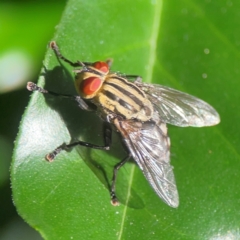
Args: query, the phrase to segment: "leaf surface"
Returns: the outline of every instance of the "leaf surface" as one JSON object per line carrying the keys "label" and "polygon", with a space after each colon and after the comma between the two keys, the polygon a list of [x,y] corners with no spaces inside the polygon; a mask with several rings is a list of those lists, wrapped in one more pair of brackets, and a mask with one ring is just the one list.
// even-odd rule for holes
{"label": "leaf surface", "polygon": [[[19,133],[16,141],[11,172],[14,200],[20,215],[46,239],[212,239],[220,237],[239,237],[239,203],[240,195],[238,188],[240,169],[238,120],[240,116],[238,109],[240,86],[238,79],[239,69],[239,33],[237,25],[239,2],[221,0],[217,2],[195,0],[173,1],[94,1],[70,0],[55,34],[54,39],[60,47],[62,54],[73,61],[79,60],[88,61],[104,60],[110,57],[114,59],[113,70],[125,73],[142,75],[145,82],[160,83],[194,95],[208,102],[218,110],[222,121],[219,126],[202,129],[169,127],[169,134],[172,142],[171,157],[180,197],[180,207],[173,210],[159,199],[144,178],[140,170],[132,163],[126,164],[119,173],[117,184],[117,193],[122,204],[116,208],[110,206],[108,189],[111,179],[113,166],[126,155],[125,151],[117,134],[115,134],[112,149],[108,152],[86,149],[79,147],[60,154],[53,163],[45,162],[44,156],[63,143],[80,138],[98,144],[102,143],[101,122],[95,114],[83,112],[70,101],[53,98],[37,93],[33,93],[20,125]],[[47,89],[62,93],[75,94],[73,69],[66,64],[58,62],[50,48],[46,54],[43,69],[38,83]]]}

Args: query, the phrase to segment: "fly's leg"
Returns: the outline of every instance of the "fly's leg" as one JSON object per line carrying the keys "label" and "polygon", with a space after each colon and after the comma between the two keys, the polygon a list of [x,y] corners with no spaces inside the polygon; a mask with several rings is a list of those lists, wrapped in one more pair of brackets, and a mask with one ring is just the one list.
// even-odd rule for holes
{"label": "fly's leg", "polygon": [[[104,141],[105,145],[101,146],[81,141],[78,141],[67,145],[65,144],[62,145],[57,148],[52,152],[46,155],[46,159],[51,162],[62,150],[66,150],[78,145],[79,145],[91,148],[104,150],[108,150],[110,149],[111,141],[111,136],[112,132],[110,124],[106,122],[105,124],[104,122]],[[79,96],[75,96],[63,94],[56,93],[42,88],[31,82],[28,82],[27,87],[28,91],[37,91],[44,94],[48,94],[59,97],[68,98],[77,102],[80,108],[84,110],[92,110],[83,99]]]}
{"label": "fly's leg", "polygon": [[114,167],[112,182],[110,195],[111,197],[111,204],[114,206],[118,206],[119,204],[119,202],[116,196],[115,189],[116,184],[117,174],[120,168],[130,159],[131,155],[130,153],[126,158],[125,158],[119,163]]}
{"label": "fly's leg", "polygon": [[[82,61],[73,62],[70,60],[64,57],[61,53],[58,46],[55,41],[51,41],[49,45],[54,51],[57,57],[62,60],[66,62],[72,66],[73,67],[80,67],[78,66],[85,68],[83,69],[87,69],[86,66],[93,64],[89,62],[80,62]],[[111,66],[112,61],[113,60],[109,59],[105,61],[107,62],[106,63],[110,66]]]}
{"label": "fly's leg", "polygon": [[26,88],[30,91],[37,91],[44,94],[48,94],[59,97],[66,98],[76,101],[81,109],[86,110],[92,110],[88,104],[79,96],[75,96],[71,95],[63,94],[56,93],[42,88],[38,86],[34,83],[30,82],[28,82]]}
{"label": "fly's leg", "polygon": [[[70,60],[64,57],[61,53],[58,46],[55,41],[51,41],[49,45],[54,51],[58,58],[68,63],[73,67],[78,67],[80,66],[84,68],[85,67],[87,67],[84,65],[91,65],[91,63],[89,62],[80,62],[82,61],[73,62]],[[107,60],[106,62],[108,63]]]}
{"label": "fly's leg", "polygon": [[109,150],[111,145],[112,137],[112,130],[110,124],[106,123],[104,123],[104,146],[96,145],[91,143],[80,141],[75,142],[67,145],[65,144],[62,145],[57,148],[52,152],[46,155],[45,158],[50,162],[52,162],[57,155],[63,150],[67,150],[79,145],[82,146],[95,149],[105,150]]}
{"label": "fly's leg", "polygon": [[137,75],[125,75],[123,76],[129,79],[133,79],[135,84],[137,82],[138,83],[142,83],[142,77]]}
{"label": "fly's leg", "polygon": [[82,146],[95,149],[105,150],[109,150],[110,148],[110,146],[109,145],[101,146],[86,142],[80,141],[78,141],[67,145],[65,144],[62,145],[57,148],[52,152],[46,155],[45,158],[50,162],[52,162],[59,153],[63,150],[67,150],[79,145]]}
{"label": "fly's leg", "polygon": [[109,58],[105,61],[109,67],[110,68],[112,66],[113,60],[112,58]]}
{"label": "fly's leg", "polygon": [[62,55],[60,51],[58,46],[57,45],[55,41],[51,41],[49,45],[54,51],[58,58],[61,59],[66,62],[70,64],[71,66],[76,67],[82,66],[83,68],[85,65],[85,64],[79,61],[75,62],[75,63],[69,60]]}

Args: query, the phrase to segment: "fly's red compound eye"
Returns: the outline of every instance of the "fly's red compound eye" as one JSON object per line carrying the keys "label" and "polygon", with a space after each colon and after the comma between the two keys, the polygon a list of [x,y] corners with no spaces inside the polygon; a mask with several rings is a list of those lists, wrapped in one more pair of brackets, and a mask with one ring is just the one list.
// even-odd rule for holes
{"label": "fly's red compound eye", "polygon": [[82,92],[86,95],[90,95],[96,92],[100,87],[102,83],[101,79],[97,77],[90,77],[86,79],[87,80],[82,81],[81,88]]}
{"label": "fly's red compound eye", "polygon": [[105,62],[98,61],[98,62],[93,63],[93,65],[92,66],[97,69],[105,73],[108,73],[109,69],[109,67],[107,63]]}

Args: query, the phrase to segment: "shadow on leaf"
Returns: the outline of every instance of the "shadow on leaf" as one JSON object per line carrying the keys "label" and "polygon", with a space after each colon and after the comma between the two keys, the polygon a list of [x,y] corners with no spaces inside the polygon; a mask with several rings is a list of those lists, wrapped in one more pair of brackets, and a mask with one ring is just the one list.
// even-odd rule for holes
{"label": "shadow on leaf", "polygon": [[[58,97],[54,97],[46,94],[45,97],[48,106],[58,112],[65,123],[71,137],[71,142],[75,142],[80,139],[84,141],[100,145],[103,145],[103,122],[97,115],[95,112],[84,111],[77,106],[76,102]],[[119,146],[120,139],[118,134],[113,134],[113,143],[110,151],[93,150],[89,148],[81,147],[82,146],[77,147],[79,153],[82,157],[84,161],[88,166],[109,191],[110,189],[114,166],[125,157],[124,148]],[[72,95],[76,95],[76,93],[73,82],[73,77],[63,65],[60,67],[56,67],[52,70],[45,70],[44,76],[46,81],[44,88],[53,92]],[[124,166],[118,174],[116,190],[120,202],[132,208],[143,208],[144,204],[142,200],[136,192],[131,188],[129,191],[129,184],[128,173],[124,173]],[[118,146],[116,147],[114,142],[116,142]]]}

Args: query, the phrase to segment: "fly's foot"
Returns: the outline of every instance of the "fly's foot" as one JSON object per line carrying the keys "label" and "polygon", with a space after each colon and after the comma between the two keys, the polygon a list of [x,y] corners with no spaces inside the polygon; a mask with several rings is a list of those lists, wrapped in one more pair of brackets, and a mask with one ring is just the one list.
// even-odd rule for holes
{"label": "fly's foot", "polygon": [[55,152],[53,152],[48,154],[45,156],[45,159],[50,162],[54,162],[53,161],[56,156]]}
{"label": "fly's foot", "polygon": [[30,91],[37,91],[43,93],[48,93],[48,91],[38,86],[34,83],[32,82],[28,82],[26,88]]}
{"label": "fly's foot", "polygon": [[58,51],[58,47],[55,41],[51,41],[49,44],[49,46],[53,49],[57,49]]}
{"label": "fly's foot", "polygon": [[64,143],[63,145],[57,148],[52,152],[46,155],[45,158],[47,161],[52,162],[55,158],[62,150],[66,148]]}
{"label": "fly's foot", "polygon": [[119,206],[120,204],[114,192],[111,192],[111,204],[114,206]]}
{"label": "fly's foot", "polygon": [[38,87],[35,83],[31,82],[28,82],[26,87],[27,89],[27,90],[31,91],[35,91],[39,88]]}
{"label": "fly's foot", "polygon": [[106,146],[105,145],[104,150],[110,150],[110,146]]}

